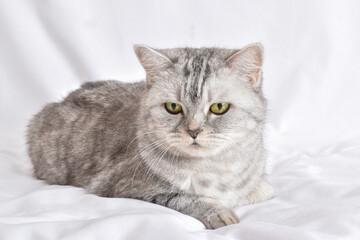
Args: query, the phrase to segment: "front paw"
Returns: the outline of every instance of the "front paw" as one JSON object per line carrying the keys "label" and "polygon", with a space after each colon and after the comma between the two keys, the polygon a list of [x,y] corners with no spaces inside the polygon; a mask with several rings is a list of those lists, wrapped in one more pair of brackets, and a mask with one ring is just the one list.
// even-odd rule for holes
{"label": "front paw", "polygon": [[247,196],[245,204],[252,204],[264,201],[269,199],[273,197],[274,195],[274,190],[271,184],[265,179],[263,180],[262,180],[252,193]]}
{"label": "front paw", "polygon": [[239,219],[238,218],[233,211],[225,209],[221,210],[219,210],[210,212],[205,218],[201,220],[208,230],[209,229],[214,229],[222,227],[233,224],[239,223]]}

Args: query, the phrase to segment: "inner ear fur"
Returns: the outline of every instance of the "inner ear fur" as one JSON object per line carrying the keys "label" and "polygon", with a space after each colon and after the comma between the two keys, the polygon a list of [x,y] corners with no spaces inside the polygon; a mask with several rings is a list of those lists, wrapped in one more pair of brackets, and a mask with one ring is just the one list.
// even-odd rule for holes
{"label": "inner ear fur", "polygon": [[247,74],[252,85],[257,87],[261,85],[262,76],[263,54],[263,46],[259,43],[255,43],[246,46],[229,57],[226,61],[226,65],[232,70],[241,72]]}
{"label": "inner ear fur", "polygon": [[151,77],[155,75],[160,71],[164,70],[171,66],[173,64],[171,60],[169,58],[158,51],[154,49],[144,45],[135,45],[134,48],[135,53],[138,59],[145,70],[148,77]]}

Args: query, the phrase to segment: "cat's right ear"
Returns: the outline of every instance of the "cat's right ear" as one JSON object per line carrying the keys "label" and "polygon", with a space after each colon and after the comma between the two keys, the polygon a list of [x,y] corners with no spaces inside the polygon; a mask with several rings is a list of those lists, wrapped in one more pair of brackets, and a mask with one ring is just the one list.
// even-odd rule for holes
{"label": "cat's right ear", "polygon": [[145,70],[147,75],[148,80],[156,76],[159,72],[164,70],[168,68],[173,64],[171,60],[167,57],[158,51],[147,46],[143,45],[135,45],[134,48],[135,53],[138,59]]}

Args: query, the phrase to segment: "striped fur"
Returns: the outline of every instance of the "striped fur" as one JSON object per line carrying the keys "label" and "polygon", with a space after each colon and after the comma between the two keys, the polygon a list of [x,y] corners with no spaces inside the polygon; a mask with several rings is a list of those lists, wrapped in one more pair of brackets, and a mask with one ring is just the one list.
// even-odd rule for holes
{"label": "striped fur", "polygon": [[[251,45],[241,50],[224,49],[212,48],[193,49],[189,48],[155,50],[145,46],[136,46],[135,51],[147,74],[147,81],[135,83],[124,83],[116,81],[103,81],[87,83],[60,102],[46,105],[42,111],[35,116],[29,124],[27,137],[29,154],[34,166],[34,176],[51,184],[71,185],[85,188],[88,192],[107,197],[126,197],[148,201],[171,208],[199,219],[208,228],[216,228],[238,222],[238,217],[230,210],[238,205],[259,202],[267,199],[273,195],[273,191],[264,174],[265,160],[265,153],[262,136],[266,110],[266,102],[261,91],[261,80],[262,48],[258,45]],[[229,111],[223,115],[215,115],[208,111],[213,102],[228,102],[231,106]],[[175,102],[183,106],[183,112],[177,115],[169,114],[164,107],[164,102]],[[191,138],[188,132],[189,128],[201,130],[196,139]]]}

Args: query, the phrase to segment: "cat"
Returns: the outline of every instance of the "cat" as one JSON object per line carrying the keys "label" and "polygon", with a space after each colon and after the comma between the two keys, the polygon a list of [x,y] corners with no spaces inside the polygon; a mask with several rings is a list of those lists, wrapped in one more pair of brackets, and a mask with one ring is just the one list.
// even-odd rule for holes
{"label": "cat", "polygon": [[106,81],[88,82],[67,96],[63,101],[48,104],[30,122],[27,133],[28,150],[34,169],[34,176],[50,184],[71,185],[84,188],[89,192],[101,196],[139,199],[165,206],[199,219],[209,230],[240,222],[232,208],[241,205],[255,203],[269,199],[275,194],[265,174],[266,153],[263,144],[263,130],[266,113],[266,101],[262,92],[262,80],[263,48],[261,44],[252,44],[241,49],[195,48],[154,49],[144,45],[135,45],[134,50],[146,73],[146,80],[141,82],[127,83],[116,81]]}

